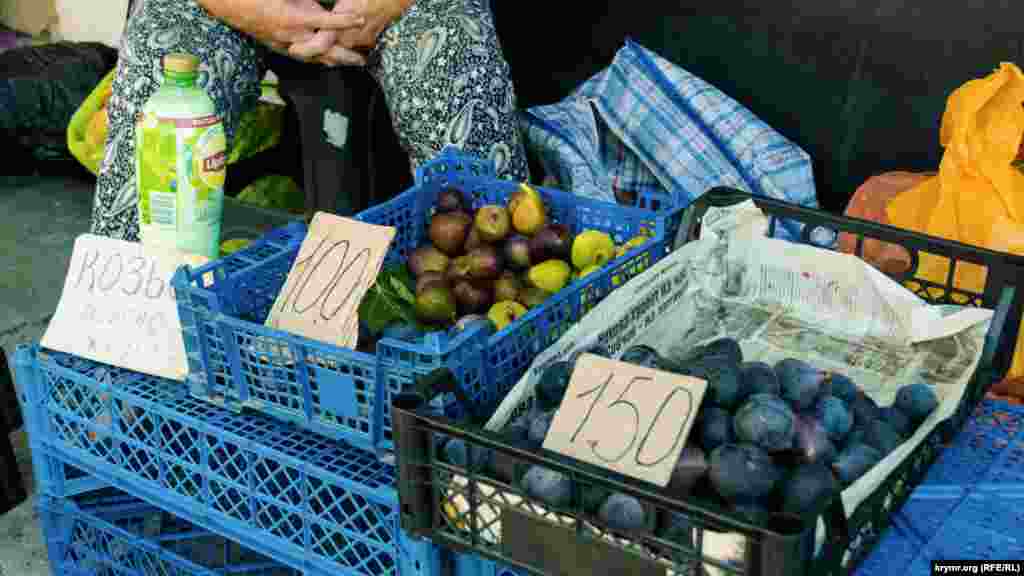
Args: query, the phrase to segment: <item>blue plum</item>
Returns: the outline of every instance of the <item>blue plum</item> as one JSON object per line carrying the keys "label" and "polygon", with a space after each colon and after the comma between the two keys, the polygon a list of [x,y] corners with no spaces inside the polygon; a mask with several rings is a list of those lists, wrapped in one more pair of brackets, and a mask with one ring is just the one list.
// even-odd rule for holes
{"label": "blue plum", "polygon": [[531,423],[528,435],[529,441],[539,446],[543,444],[551,425],[555,413],[553,410],[536,414]]}
{"label": "blue plum", "polygon": [[831,395],[839,398],[848,404],[852,403],[856,397],[860,393],[859,389],[852,379],[842,374],[831,372],[827,374],[826,378]]}
{"label": "blue plum", "polygon": [[529,432],[533,417],[530,412],[525,412],[507,423],[502,431],[503,436],[508,440],[513,441],[525,441],[529,439]]}
{"label": "blue plum", "polygon": [[649,346],[641,345],[637,345],[628,349],[620,356],[619,361],[653,369],[662,369],[664,364],[658,352]]}
{"label": "blue plum", "polygon": [[646,510],[639,500],[631,496],[619,493],[615,493],[609,496],[599,510],[598,518],[607,526],[613,530],[622,532],[637,531],[646,528]]}
{"label": "blue plum", "polygon": [[467,469],[471,467],[475,470],[481,470],[490,466],[494,455],[491,450],[477,446],[468,447],[466,443],[461,439],[457,438],[452,438],[444,445],[443,454],[445,461],[454,466]]}
{"label": "blue plum", "polygon": [[854,418],[854,427],[864,427],[868,423],[879,419],[880,415],[880,409],[876,402],[869,396],[862,393],[857,396],[848,406]]}
{"label": "blue plum", "polygon": [[879,419],[889,424],[896,433],[905,438],[910,436],[914,430],[914,425],[908,416],[895,406],[882,407],[880,411]]}
{"label": "blue plum", "polygon": [[783,475],[767,452],[754,444],[727,444],[719,447],[711,454],[710,461],[709,478],[713,487],[722,497],[731,502],[755,500],[769,495]]}
{"label": "blue plum", "polygon": [[719,407],[709,406],[702,411],[700,422],[700,434],[701,444],[706,453],[711,452],[720,445],[732,442],[734,438],[733,431],[733,418],[729,412]]}
{"label": "blue plum", "polygon": [[916,383],[904,386],[897,391],[894,405],[902,411],[912,422],[916,426],[926,419],[939,405],[939,400],[932,386],[924,383]]}
{"label": "blue plum", "polygon": [[866,432],[866,428],[862,426],[857,426],[852,429],[845,439],[844,446],[851,446],[855,444],[864,443]]}
{"label": "blue plum", "polygon": [[799,516],[818,509],[835,496],[839,491],[839,485],[832,471],[826,464],[818,463],[809,463],[796,468],[782,485],[782,511]]}
{"label": "blue plum", "polygon": [[781,386],[774,370],[769,364],[762,362],[748,362],[741,364],[740,369],[741,392],[746,395],[761,394],[781,395]]}
{"label": "blue plum", "polygon": [[851,484],[862,476],[882,459],[882,454],[875,448],[863,443],[858,443],[850,445],[841,452],[832,464],[832,469],[838,479],[844,484]]}
{"label": "blue plum", "polygon": [[573,370],[573,365],[564,361],[554,363],[545,368],[537,385],[538,400],[541,410],[553,410],[561,405],[570,382]]}
{"label": "blue plum", "polygon": [[782,389],[782,397],[787,401],[798,411],[803,411],[813,406],[822,393],[826,373],[801,360],[793,358],[787,358],[777,362],[774,368]]}
{"label": "blue plum", "polygon": [[684,374],[704,380],[708,383],[706,400],[715,405],[728,409],[733,409],[738,403],[741,398],[739,365],[720,358],[707,358],[693,363],[689,363],[681,367],[680,371]]}
{"label": "blue plum", "polygon": [[688,444],[683,449],[674,467],[668,486],[677,497],[683,497],[689,494],[695,485],[706,473],[708,469],[708,464],[705,453],[699,446]]}
{"label": "blue plum", "polygon": [[901,444],[903,440],[888,422],[881,420],[875,420],[865,425],[865,430],[864,443],[876,449],[881,453],[883,457],[889,454]]}
{"label": "blue plum", "polygon": [[835,441],[842,441],[849,432],[853,425],[853,418],[845,402],[836,396],[828,396],[821,399],[817,404],[815,413],[818,419],[824,427],[831,439]]}
{"label": "blue plum", "polygon": [[769,452],[777,452],[792,449],[796,422],[795,415],[788,405],[779,398],[767,395],[756,395],[750,397],[737,412],[733,420],[735,436],[739,441],[757,445]]}
{"label": "blue plum", "polygon": [[550,506],[558,508],[567,507],[572,501],[572,480],[566,475],[548,468],[534,465],[530,467],[522,478],[521,482],[523,490],[532,497],[540,500]]}
{"label": "blue plum", "polygon": [[818,463],[827,464],[834,460],[836,453],[835,445],[830,439],[827,431],[823,425],[811,415],[797,416],[794,440],[794,446],[798,461],[805,464]]}

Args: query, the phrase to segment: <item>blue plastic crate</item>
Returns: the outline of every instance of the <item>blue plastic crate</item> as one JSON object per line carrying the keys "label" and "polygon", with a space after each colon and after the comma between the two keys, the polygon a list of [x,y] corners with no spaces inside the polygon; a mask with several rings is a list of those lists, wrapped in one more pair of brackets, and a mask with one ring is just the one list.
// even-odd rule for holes
{"label": "blue plastic crate", "polygon": [[930,561],[945,559],[981,559],[1004,560],[1024,557],[1024,460],[1024,433],[1020,430],[1024,419],[1024,407],[984,399],[961,432],[933,465],[923,483],[911,494],[903,508],[893,515],[892,522],[871,555],[859,567],[857,574],[865,576],[890,573],[923,576],[930,574]]}
{"label": "blue plastic crate", "polygon": [[[107,492],[103,495],[63,499],[43,496],[37,499],[36,506],[42,527],[52,574],[56,576],[86,575],[207,576],[303,576],[302,572],[283,565],[214,533],[210,532],[125,494]],[[317,576],[328,574],[317,571]]]}
{"label": "blue plastic crate", "polygon": [[[325,435],[347,441],[358,447],[386,452],[392,448],[390,397],[409,387],[417,377],[442,366],[451,369],[469,399],[485,410],[496,405],[521,376],[537,354],[551,344],[608,293],[656,263],[672,248],[683,210],[668,208],[659,212],[604,203],[545,188],[538,188],[547,206],[549,219],[568,225],[575,233],[585,229],[605,230],[619,243],[645,232],[652,240],[583,279],[578,280],[497,334],[488,336],[482,331],[462,333],[451,339],[443,332],[432,333],[421,345],[383,338],[373,355],[336,347],[263,326],[307,232],[303,224],[295,224],[274,233],[238,253],[196,269],[182,267],[173,280],[189,364],[191,393],[233,408],[249,408],[298,424]],[[405,262],[409,254],[424,242],[430,212],[440,191],[453,185],[479,205],[505,202],[520,184],[495,178],[491,164],[462,156],[449,149],[417,172],[417,185],[393,199],[357,215],[358,220],[393,227],[398,231],[385,263]],[[461,408],[451,394],[437,400],[434,407],[458,418]]]}
{"label": "blue plastic crate", "polygon": [[29,434],[37,492],[57,499],[102,484],[116,487],[180,517],[309,574],[326,573],[356,576],[430,576],[436,572],[440,554],[430,542],[406,538],[400,531],[394,469],[373,454],[260,415],[242,415],[191,397],[181,383],[144,375],[62,354],[22,345],[15,354],[18,389]]}
{"label": "blue plastic crate", "polygon": [[460,553],[451,551],[452,576],[522,576],[519,572],[490,560],[485,559],[475,555],[467,553]]}

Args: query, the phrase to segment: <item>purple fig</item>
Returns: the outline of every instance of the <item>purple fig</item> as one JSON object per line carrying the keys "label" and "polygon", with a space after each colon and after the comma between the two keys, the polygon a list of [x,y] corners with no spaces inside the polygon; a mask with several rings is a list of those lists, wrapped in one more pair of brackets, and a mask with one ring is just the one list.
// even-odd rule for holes
{"label": "purple fig", "polygon": [[449,257],[432,245],[426,245],[416,249],[409,257],[408,264],[410,270],[414,276],[418,277],[428,272],[445,272],[449,265]]}
{"label": "purple fig", "polygon": [[461,192],[453,188],[449,187],[440,192],[436,202],[436,208],[438,213],[445,213],[459,211],[464,209],[464,202]]}
{"label": "purple fig", "polygon": [[483,282],[476,282],[468,280],[461,280],[453,285],[452,291],[457,303],[459,312],[463,314],[475,314],[486,311],[493,302],[493,293],[490,286]]}
{"label": "purple fig", "polygon": [[553,259],[568,261],[571,257],[572,237],[570,229],[563,224],[554,223],[543,226],[530,240],[530,262],[542,262]]}
{"label": "purple fig", "polygon": [[467,255],[469,259],[469,271],[471,279],[480,280],[494,280],[498,278],[502,271],[502,259],[495,248],[489,245],[484,245],[479,247]]}
{"label": "purple fig", "polygon": [[504,248],[504,255],[508,266],[517,270],[522,270],[530,267],[533,260],[531,259],[530,240],[522,235],[516,235],[505,241]]}
{"label": "purple fig", "polygon": [[472,218],[464,212],[456,211],[445,213],[437,214],[432,217],[429,229],[429,237],[432,243],[441,251],[451,257],[459,255],[462,250],[469,231],[472,225]]}
{"label": "purple fig", "polygon": [[417,277],[415,292],[420,293],[427,285],[440,282],[446,284],[446,277],[444,273],[433,271],[426,272]]}

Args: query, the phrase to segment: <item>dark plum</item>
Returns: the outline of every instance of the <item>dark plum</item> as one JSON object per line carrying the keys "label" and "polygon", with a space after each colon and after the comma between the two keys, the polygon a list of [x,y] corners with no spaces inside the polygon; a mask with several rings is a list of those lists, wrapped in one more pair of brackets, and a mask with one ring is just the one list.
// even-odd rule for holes
{"label": "dark plum", "polygon": [[679,498],[688,495],[696,484],[707,472],[709,466],[704,451],[696,445],[688,444],[683,449],[674,467],[668,486]]}
{"label": "dark plum", "polygon": [[540,500],[551,507],[567,507],[572,501],[572,482],[568,476],[559,472],[537,465],[530,467],[522,478],[521,482],[523,490],[532,497]]}
{"label": "dark plum", "polygon": [[550,427],[556,411],[539,412],[533,419],[530,426],[528,437],[529,441],[539,446],[543,444]]}
{"label": "dark plum", "polygon": [[824,372],[799,359],[789,358],[777,362],[774,368],[782,389],[782,397],[792,405],[795,410],[803,411],[813,406],[822,393],[825,376]]}
{"label": "dark plum", "polygon": [[926,419],[930,413],[938,407],[939,400],[932,386],[922,383],[917,383],[904,386],[897,391],[894,405],[902,411],[912,422],[916,426]]}
{"label": "dark plum", "polygon": [[808,464],[818,463],[827,464],[833,461],[836,455],[835,445],[830,439],[827,431],[823,425],[811,415],[797,416],[794,440],[794,447],[799,463]]}
{"label": "dark plum", "polygon": [[648,346],[642,345],[637,345],[631,347],[624,352],[619,359],[619,361],[649,368],[656,369],[660,369],[663,364],[657,351]]}
{"label": "dark plum", "polygon": [[849,432],[853,425],[853,417],[844,401],[835,396],[828,396],[821,399],[816,406],[815,414],[817,418],[828,433],[829,437],[834,441],[842,441]]}
{"label": "dark plum", "polygon": [[733,364],[740,365],[743,361],[743,356],[741,347],[737,341],[730,337],[725,337],[713,341],[698,347],[687,356],[694,359],[700,359],[719,358],[726,359]]}
{"label": "dark plum", "polygon": [[727,444],[719,447],[711,454],[710,461],[709,478],[712,485],[718,494],[730,502],[745,501],[761,498],[769,494],[781,478],[782,473],[769,454],[757,446],[750,444]]}
{"label": "dark plum", "polygon": [[880,413],[880,408],[871,397],[865,394],[861,393],[849,404],[849,408],[854,420],[854,427],[864,427],[867,423],[879,419]]}
{"label": "dark plum", "polygon": [[832,469],[838,479],[844,484],[851,484],[862,476],[882,459],[882,455],[877,449],[862,443],[858,443],[850,445],[840,453],[832,465]]}
{"label": "dark plum", "polygon": [[851,378],[839,373],[829,372],[826,376],[826,381],[832,395],[839,398],[848,404],[852,403],[855,398],[859,395],[860,391]]}
{"label": "dark plum", "polygon": [[793,515],[802,516],[807,513],[819,509],[839,492],[839,485],[832,471],[827,464],[817,463],[801,465],[782,483],[782,511]]}
{"label": "dark plum", "polygon": [[700,433],[701,445],[707,454],[723,444],[731,443],[734,439],[733,426],[733,418],[729,412],[716,406],[708,406],[703,411],[700,421]]}
{"label": "dark plum", "polygon": [[522,414],[508,422],[502,430],[502,435],[507,439],[511,441],[527,441],[529,438],[529,432],[532,421],[532,415],[528,412]]}
{"label": "dark plum", "polygon": [[763,362],[746,362],[740,365],[740,374],[741,390],[744,395],[763,394],[769,394],[781,396],[781,387],[776,374],[772,367],[768,364]]}
{"label": "dark plum", "polygon": [[444,445],[443,452],[445,461],[454,466],[465,468],[469,468],[472,459],[472,467],[477,470],[485,469],[491,464],[494,455],[492,451],[478,446],[468,447],[462,439],[455,438],[450,440]]}
{"label": "dark plum", "polygon": [[865,430],[864,443],[874,448],[880,452],[883,457],[887,455],[897,448],[904,441],[889,423],[882,420],[876,420],[865,424]]}
{"label": "dark plum", "polygon": [[735,436],[739,441],[754,444],[770,452],[779,452],[793,448],[796,416],[786,403],[777,397],[766,395],[754,395],[749,398],[737,412],[733,420]]}
{"label": "dark plum", "polygon": [[623,532],[639,531],[646,527],[646,510],[642,503],[634,497],[619,493],[614,493],[606,499],[599,509],[598,518],[607,526],[613,530]]}
{"label": "dark plum", "polygon": [[456,189],[448,187],[442,190],[439,194],[435,204],[437,212],[445,213],[463,210],[465,206],[465,203],[461,192]]}
{"label": "dark plum", "polygon": [[908,437],[914,432],[914,426],[909,417],[898,408],[894,406],[888,406],[880,409],[879,420],[886,422],[896,432],[902,437]]}
{"label": "dark plum", "polygon": [[537,386],[538,400],[542,410],[553,410],[560,406],[563,400],[570,381],[574,366],[567,362],[561,361],[549,365],[542,374]]}
{"label": "dark plum", "polygon": [[708,383],[705,400],[723,408],[730,409],[735,408],[741,398],[739,365],[722,358],[706,358],[699,361],[682,365],[678,370],[683,374],[704,380]]}

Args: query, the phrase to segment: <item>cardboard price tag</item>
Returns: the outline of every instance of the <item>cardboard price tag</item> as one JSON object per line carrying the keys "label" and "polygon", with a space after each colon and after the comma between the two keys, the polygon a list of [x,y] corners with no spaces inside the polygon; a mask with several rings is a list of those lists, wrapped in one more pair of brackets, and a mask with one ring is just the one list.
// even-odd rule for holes
{"label": "cardboard price tag", "polygon": [[694,421],[708,384],[698,379],[621,362],[586,353],[577,361],[564,400],[555,415],[543,445],[547,449],[663,487],[667,485]]}
{"label": "cardboard price tag", "polygon": [[355,348],[358,338],[358,306],[380,272],[388,249],[397,231],[394,227],[379,226],[322,212],[315,215],[294,263],[267,319],[266,325],[308,338],[342,347]]}
{"label": "cardboard price tag", "polygon": [[185,380],[188,369],[175,297],[170,281],[177,268],[184,264],[198,266],[207,262],[207,258],[161,248],[86,234],[76,239],[66,280],[56,311],[41,341],[43,347],[139,372],[169,379]]}

